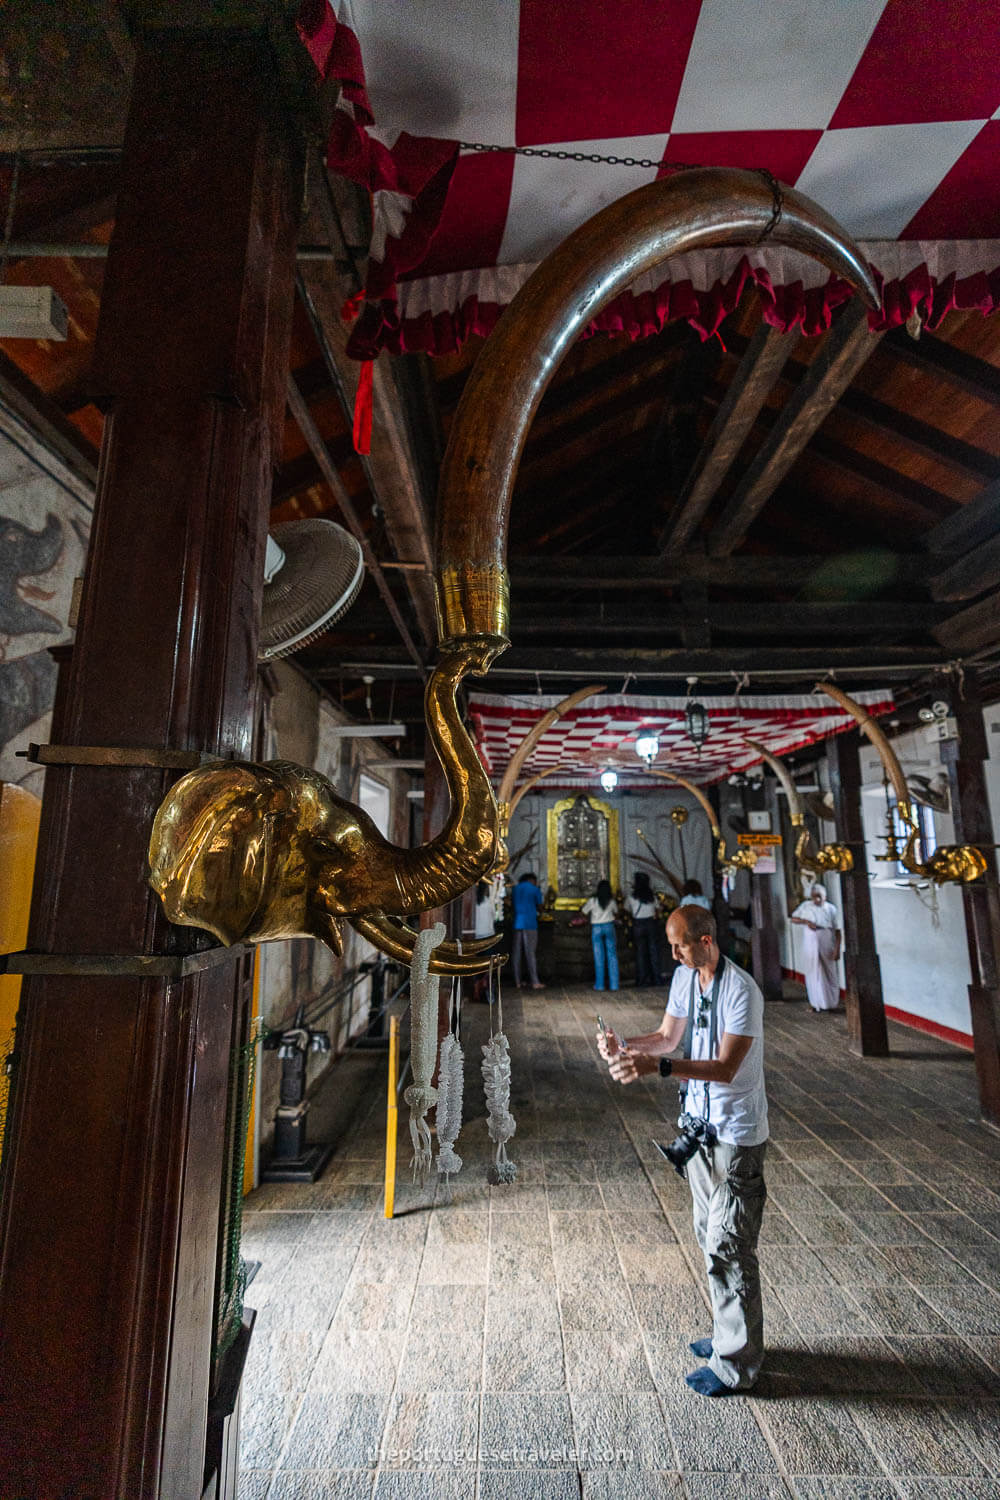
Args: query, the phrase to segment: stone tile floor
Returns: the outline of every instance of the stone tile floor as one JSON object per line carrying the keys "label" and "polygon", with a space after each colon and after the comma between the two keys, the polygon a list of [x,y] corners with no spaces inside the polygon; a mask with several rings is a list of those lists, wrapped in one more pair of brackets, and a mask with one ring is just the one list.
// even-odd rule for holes
{"label": "stone tile floor", "polygon": [[[688,1339],[710,1331],[703,1274],[689,1225],[687,1186],[662,1164],[650,1140],[672,1138],[675,1088],[657,1079],[624,1089],[609,1080],[593,1047],[595,997],[589,990],[554,988],[535,996],[504,995],[514,1061],[516,1185],[490,1189],[483,1180],[489,1153],[478,1065],[487,1008],[466,1006],[466,1123],[458,1146],[466,1166],[451,1188],[408,1184],[409,1132],[401,1123],[398,1218],[381,1217],[385,1060],[365,1056],[371,1080],[325,1176],[314,1186],[266,1185],[247,1199],[244,1253],[263,1262],[247,1298],[259,1311],[245,1381],[240,1500],[680,1500],[997,1500],[1000,1481],[1000,1139],[978,1125],[972,1057],[945,1044],[893,1025],[891,1059],[858,1061],[847,1052],[844,1015],[814,1016],[803,1002],[767,1006],[767,1059],[772,1135],[767,1170],[770,1197],[760,1243],[769,1359],[754,1395],[710,1402],[684,1387]],[[656,993],[632,990],[601,1000],[608,1022],[633,1033],[656,1024]],[[324,1094],[337,1095],[339,1064]]]}

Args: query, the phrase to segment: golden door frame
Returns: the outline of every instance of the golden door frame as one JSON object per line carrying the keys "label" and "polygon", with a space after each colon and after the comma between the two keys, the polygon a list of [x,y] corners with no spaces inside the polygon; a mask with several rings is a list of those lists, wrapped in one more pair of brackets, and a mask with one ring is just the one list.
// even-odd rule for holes
{"label": "golden door frame", "polygon": [[578,793],[560,800],[547,810],[547,860],[548,882],[556,892],[555,908],[562,910],[580,910],[586,898],[564,897],[559,896],[558,877],[558,822],[560,814],[570,809],[582,795],[593,810],[601,812],[607,818],[609,870],[608,874],[613,890],[617,890],[620,884],[620,856],[619,813],[610,804],[587,793]]}

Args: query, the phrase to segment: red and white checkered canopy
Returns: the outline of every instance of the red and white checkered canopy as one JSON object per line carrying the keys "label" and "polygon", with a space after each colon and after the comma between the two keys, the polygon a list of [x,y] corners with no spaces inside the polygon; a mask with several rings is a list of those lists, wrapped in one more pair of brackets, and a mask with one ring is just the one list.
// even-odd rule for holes
{"label": "red and white checkered canopy", "polygon": [[[699,753],[688,734],[684,712],[693,698],[606,695],[592,697],[565,714],[542,736],[524,768],[522,780],[559,765],[567,769],[554,775],[552,785],[594,785],[603,769],[614,767],[623,785],[649,784],[634,747],[638,736],[653,733],[660,739],[656,768],[675,771],[696,782],[711,783],[759,762],[760,756],[746,747],[746,738],[755,739],[779,757],[855,726],[855,720],[824,694],[811,695],[698,697],[708,714],[708,735]],[[484,763],[497,783],[528,731],[562,699],[551,695],[502,696],[470,692],[469,703],[476,739]],[[874,691],[853,694],[876,717],[894,707],[891,694]]]}
{"label": "red and white checkered canopy", "polygon": [[[994,310],[1000,301],[1000,6],[993,0],[669,0],[306,0],[299,23],[319,69],[344,81],[343,107],[330,144],[329,164],[372,190],[375,225],[364,312],[354,332],[353,351],[455,348],[470,331],[486,332],[536,262],[598,208],[656,176],[661,161],[763,167],[813,197],[861,241],[886,282],[885,321],[898,324],[916,308],[932,323],[953,305]],[[829,285],[827,273],[794,253],[766,246],[681,258],[615,303],[597,325],[642,335],[681,315],[710,331],[734,304],[748,276],[762,289],[770,322],[819,332],[846,289]],[[563,150],[649,161],[644,167],[459,151],[458,142]]]}

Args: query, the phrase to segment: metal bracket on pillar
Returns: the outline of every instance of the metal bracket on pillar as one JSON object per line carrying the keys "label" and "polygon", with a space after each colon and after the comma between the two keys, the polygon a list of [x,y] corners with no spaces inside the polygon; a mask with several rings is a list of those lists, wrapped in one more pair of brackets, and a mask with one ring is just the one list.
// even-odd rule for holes
{"label": "metal bracket on pillar", "polygon": [[153,955],[135,954],[109,955],[45,953],[22,951],[0,955],[0,973],[27,975],[90,977],[159,977],[179,979],[211,969],[231,959],[244,956],[250,950],[247,944],[237,944],[230,947],[217,947],[187,955]]}
{"label": "metal bracket on pillar", "polygon": [[111,746],[87,746],[29,743],[27,749],[15,752],[18,757],[46,766],[89,766],[141,767],[186,770],[223,757],[209,752]]}

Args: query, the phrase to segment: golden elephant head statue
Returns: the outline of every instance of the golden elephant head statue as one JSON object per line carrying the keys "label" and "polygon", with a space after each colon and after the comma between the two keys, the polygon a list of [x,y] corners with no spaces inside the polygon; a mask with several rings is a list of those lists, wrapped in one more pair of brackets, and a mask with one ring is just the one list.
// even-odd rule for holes
{"label": "golden elephant head statue", "polygon": [[[473,884],[496,856],[497,818],[492,788],[459,717],[455,699],[456,685],[471,662],[481,663],[484,652],[469,648],[445,656],[428,684],[427,708],[434,744],[442,758],[452,795],[451,814],[440,836],[412,850],[388,843],[366,812],[341,798],[320,773],[282,760],[263,764],[216,761],[189,772],[173,787],[156,814],[150,846],[150,881],[171,921],[205,929],[227,944],[306,936],[320,939],[340,955],[343,946],[340,924],[345,919],[368,940],[393,957],[410,963],[416,934],[399,917],[445,904]],[[465,945],[441,944],[432,956],[431,971],[446,974],[475,973],[492,962],[479,954],[496,942],[496,937]]]}

